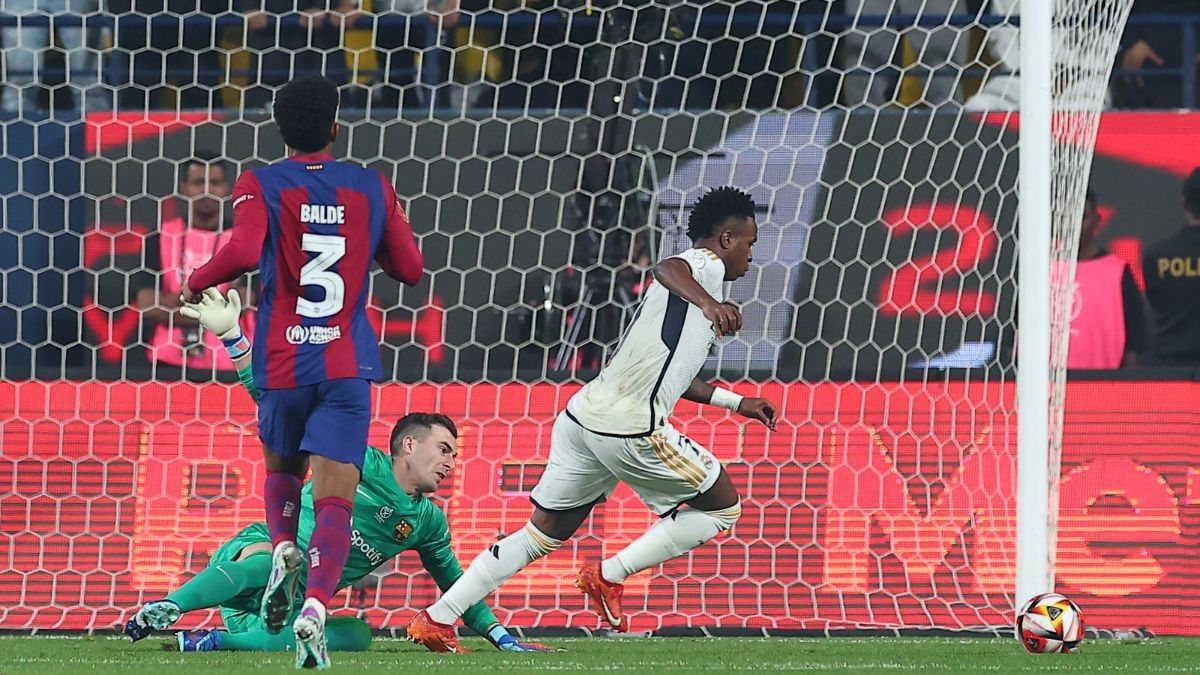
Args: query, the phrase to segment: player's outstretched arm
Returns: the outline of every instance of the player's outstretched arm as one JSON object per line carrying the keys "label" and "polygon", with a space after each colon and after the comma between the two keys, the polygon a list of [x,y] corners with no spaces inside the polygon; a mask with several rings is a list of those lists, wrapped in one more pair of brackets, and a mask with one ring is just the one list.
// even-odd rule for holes
{"label": "player's outstretched arm", "polygon": [[734,333],[741,328],[742,318],[739,310],[731,304],[719,302],[703,288],[693,275],[691,266],[680,258],[668,258],[658,263],[654,269],[654,279],[673,294],[700,308],[706,318],[712,321],[717,336]]}
{"label": "player's outstretched arm", "polygon": [[728,409],[748,418],[760,421],[771,430],[775,430],[777,421],[777,409],[771,401],[763,398],[744,397],[731,391],[716,387],[696,377],[684,393],[682,397],[687,400],[703,404],[708,404]]}
{"label": "player's outstretched arm", "polygon": [[253,381],[251,344],[240,328],[241,299],[237,289],[230,289],[226,298],[214,288],[209,288],[200,294],[197,302],[185,304],[180,309],[180,313],[189,318],[196,320],[204,329],[217,334],[223,343],[237,371],[239,379],[256,402],[258,397]]}
{"label": "player's outstretched arm", "polygon": [[266,239],[268,223],[268,213],[257,177],[251,172],[247,171],[238,178],[233,192],[234,226],[232,236],[207,263],[194,271],[185,283],[181,295],[182,302],[196,302],[199,298],[199,294],[208,288],[233,281],[247,272],[256,268]]}

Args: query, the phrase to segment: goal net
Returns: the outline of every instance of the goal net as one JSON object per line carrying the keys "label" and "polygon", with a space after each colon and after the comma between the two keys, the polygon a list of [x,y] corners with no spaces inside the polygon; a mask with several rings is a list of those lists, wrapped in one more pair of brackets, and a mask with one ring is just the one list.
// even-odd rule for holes
{"label": "goal net", "polygon": [[[343,81],[343,131],[335,153],[381,170],[397,185],[426,258],[427,278],[411,289],[376,273],[370,292],[371,317],[382,336],[386,381],[377,387],[372,442],[384,447],[392,422],[410,411],[442,411],[460,423],[460,466],[440,493],[463,561],[529,517],[528,494],[546,463],[553,417],[605,361],[635,309],[654,261],[686,248],[686,210],[706,189],[729,184],[751,191],[761,231],[750,274],[731,285],[745,328],[713,350],[705,376],[778,403],[783,421],[776,433],[721,411],[680,402],[673,423],[724,461],[743,497],[744,516],[730,534],[626,583],[633,630],[974,629],[1011,624],[1016,556],[1015,387],[1018,52],[1016,0],[992,0],[976,12],[963,0],[808,2],[534,2],[455,15],[371,11],[351,29],[312,31],[283,52],[240,14],[92,14],[86,24],[55,16],[59,50],[41,54],[49,15],[5,9],[4,211],[0,407],[0,629],[97,629],[117,623],[142,601],[159,598],[202,568],[218,544],[261,515],[261,466],[253,402],[236,383],[218,343],[170,311],[182,279],[220,244],[230,216],[228,192],[237,171],[277,160],[285,151],[264,108],[272,86],[315,67]],[[1063,367],[1075,248],[1094,137],[1129,0],[1058,0],[1055,11],[1053,187],[1054,299],[1053,490],[1059,483]],[[572,582],[579,565],[612,554],[651,525],[655,517],[622,486],[557,554],[535,564],[490,598],[501,620],[513,626],[597,628]],[[400,628],[438,593],[415,556],[402,555],[335,602],[382,628]],[[1094,624],[1124,624],[1122,598],[1069,587]],[[280,43],[301,25],[294,11],[268,20]],[[198,611],[180,625],[209,625],[217,615]]]}

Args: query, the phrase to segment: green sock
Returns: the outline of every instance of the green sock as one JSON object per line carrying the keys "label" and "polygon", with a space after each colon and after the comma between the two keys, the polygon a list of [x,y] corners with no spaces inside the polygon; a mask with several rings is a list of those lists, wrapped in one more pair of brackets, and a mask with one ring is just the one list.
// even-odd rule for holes
{"label": "green sock", "polygon": [[[326,636],[328,648],[331,652],[368,651],[372,636],[371,628],[362,620],[348,616],[335,616],[328,619],[326,625]],[[289,651],[295,648],[294,635],[290,629],[286,628],[277,634],[271,634],[263,630],[254,630],[238,633],[221,632],[221,649],[235,651]]]}
{"label": "green sock", "polygon": [[241,560],[210,565],[168,596],[168,600],[175,602],[183,612],[218,606],[248,590],[265,587],[271,569],[271,556],[267,554],[253,554]]}

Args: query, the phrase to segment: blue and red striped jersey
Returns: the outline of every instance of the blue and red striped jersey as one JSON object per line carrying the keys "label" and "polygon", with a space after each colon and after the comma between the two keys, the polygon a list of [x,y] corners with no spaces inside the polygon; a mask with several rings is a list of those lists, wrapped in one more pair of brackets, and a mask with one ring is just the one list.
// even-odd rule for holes
{"label": "blue and red striped jersey", "polygon": [[258,265],[261,285],[253,362],[256,386],[263,389],[292,388],[340,378],[381,379],[379,339],[368,319],[366,309],[372,260],[377,260],[388,274],[412,286],[421,279],[423,262],[407,218],[391,185],[378,171],[316,155],[296,155],[268,166],[241,173],[233,194],[234,226],[232,238],[208,263],[193,274],[187,284],[194,293],[235,278]]}

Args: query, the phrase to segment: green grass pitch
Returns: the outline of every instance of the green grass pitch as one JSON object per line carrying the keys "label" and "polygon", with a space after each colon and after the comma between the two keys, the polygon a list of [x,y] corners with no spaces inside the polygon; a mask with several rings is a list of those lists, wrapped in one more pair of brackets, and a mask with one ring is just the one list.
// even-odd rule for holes
{"label": "green grass pitch", "polygon": [[[392,639],[377,639],[368,653],[336,654],[332,672],[360,674],[389,672],[450,674],[495,671],[519,673],[558,672],[623,672],[659,675],[705,672],[822,672],[855,673],[902,672],[933,673],[996,673],[1089,672],[1156,673],[1200,672],[1200,639],[1102,640],[1087,641],[1079,652],[1065,655],[1029,655],[1014,639],[934,638],[609,638],[545,640],[567,650],[551,654],[504,654],[479,639],[465,639],[464,646],[475,651],[464,655],[431,654],[412,644]],[[151,638],[136,644],[110,637],[4,637],[0,639],[0,675],[111,673],[126,675],[176,673],[180,675],[287,672],[293,669],[290,653],[238,653],[182,654],[162,650],[163,640]]]}

